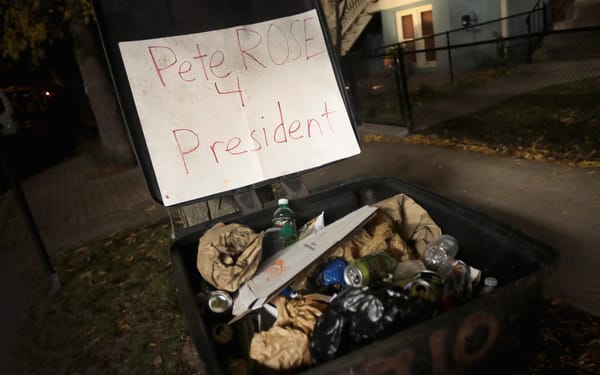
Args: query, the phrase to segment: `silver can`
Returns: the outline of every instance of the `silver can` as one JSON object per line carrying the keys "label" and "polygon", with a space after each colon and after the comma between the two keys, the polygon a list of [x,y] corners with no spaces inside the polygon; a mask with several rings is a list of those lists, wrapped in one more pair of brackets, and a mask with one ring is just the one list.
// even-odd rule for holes
{"label": "silver can", "polygon": [[221,313],[225,312],[230,309],[233,304],[233,300],[231,296],[228,292],[221,290],[212,291],[208,300],[208,305],[210,310],[216,313]]}
{"label": "silver can", "polygon": [[366,284],[362,273],[360,269],[354,265],[350,264],[345,269],[343,274],[345,283],[350,286],[355,287],[361,287]]}

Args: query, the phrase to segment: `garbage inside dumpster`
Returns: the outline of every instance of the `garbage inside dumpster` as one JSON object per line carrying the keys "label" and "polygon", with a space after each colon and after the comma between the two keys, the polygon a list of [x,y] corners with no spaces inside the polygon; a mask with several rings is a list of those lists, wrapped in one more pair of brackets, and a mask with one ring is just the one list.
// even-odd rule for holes
{"label": "garbage inside dumpster", "polygon": [[242,283],[250,279],[258,267],[261,259],[263,233],[257,234],[251,228],[237,224],[229,224],[217,223],[204,234],[199,242],[198,261],[197,260],[198,270],[205,280],[215,287],[231,292],[236,291]]}
{"label": "garbage inside dumpster", "polygon": [[[265,373],[306,369],[348,353],[447,311],[475,297],[473,290],[479,286],[480,272],[459,259],[459,243],[452,235],[444,234],[426,210],[405,194],[398,194],[371,205],[366,205],[327,225],[317,228],[266,259],[260,259],[260,246],[264,231],[256,232],[244,225],[218,223],[205,232],[198,241],[198,271],[208,283],[234,293],[230,324],[241,318],[252,319],[245,316],[254,310],[267,309],[274,312],[276,319],[271,326],[256,327],[251,339],[248,355],[257,371]],[[218,283],[214,271],[222,267],[236,264],[239,283]],[[324,212],[307,222],[324,221],[328,212]],[[246,248],[251,248],[252,258],[245,255]],[[279,233],[280,238],[289,238],[289,233]]]}
{"label": "garbage inside dumpster", "polygon": [[[237,302],[242,291],[248,289],[253,302],[236,316],[232,309],[216,314],[208,307],[208,299],[215,288],[202,278],[197,268],[198,244],[203,234],[216,224],[216,220],[203,224],[193,232],[176,240],[170,249],[183,311],[193,340],[208,374],[229,373],[228,369],[243,364],[248,373],[295,373],[305,371],[318,374],[343,374],[403,373],[411,374],[480,373],[490,368],[501,369],[511,364],[506,356],[527,355],[522,349],[530,342],[535,342],[536,311],[541,295],[542,281],[558,258],[555,250],[517,231],[511,226],[395,178],[376,177],[353,180],[343,185],[326,187],[306,197],[290,201],[300,226],[323,213],[324,228],[262,260],[256,273],[230,296]],[[340,311],[340,295],[364,288],[371,297],[365,299],[372,302],[391,292],[404,310],[425,312],[404,320],[397,311],[393,320],[380,337],[373,328],[372,341],[342,342],[336,347],[331,343],[311,344],[325,325],[314,325],[311,332],[304,327],[300,330],[289,325],[274,325],[280,301],[300,301],[316,294],[325,305],[317,320],[335,321],[331,314]],[[390,274],[365,287],[354,288],[345,283],[343,273],[353,262],[382,251],[388,252],[395,264]],[[456,238],[458,250],[449,262],[451,272],[443,275],[426,267],[424,259],[427,245],[436,241],[444,234]],[[254,337],[262,337],[262,345],[268,346],[271,341],[264,333],[274,327],[275,334],[288,330],[306,346],[293,345],[302,349],[273,358],[263,353],[279,353],[278,349],[260,350],[263,355],[249,354]],[[275,265],[265,277],[274,276],[283,269],[276,259],[296,255],[303,264],[272,289],[252,290],[249,286],[267,264]],[[252,228],[257,235],[272,227],[273,208],[267,208],[254,213],[238,216],[230,221]],[[226,346],[217,342],[210,336],[215,322],[229,324],[237,335]],[[306,245],[313,238],[327,234],[333,227],[336,233],[317,256]],[[344,319],[343,336],[345,341],[354,314],[338,315]],[[490,277],[497,281],[484,283]]]}
{"label": "garbage inside dumpster", "polygon": [[284,288],[302,271],[311,264],[319,259],[325,253],[338,243],[355,229],[360,226],[373,215],[377,208],[364,206],[327,226],[313,235],[294,243],[262,262],[254,277],[240,287],[238,294],[234,301],[233,310],[233,315],[239,317],[251,311],[262,307],[267,301]]}
{"label": "garbage inside dumpster", "polygon": [[336,297],[317,321],[310,342],[312,361],[316,364],[324,362],[368,344],[375,340],[391,335],[405,327],[431,317],[434,310],[432,302],[423,299],[410,297],[407,292],[400,288],[389,287],[361,288],[350,287],[346,289]]}
{"label": "garbage inside dumpster", "polygon": [[310,366],[312,361],[309,349],[309,343],[312,336],[315,323],[323,311],[327,308],[327,304],[317,296],[308,295],[298,299],[290,299],[280,296],[274,301],[278,314],[277,319],[271,328],[257,333],[252,339],[250,350],[250,357],[257,362],[258,366],[264,370],[286,370]]}

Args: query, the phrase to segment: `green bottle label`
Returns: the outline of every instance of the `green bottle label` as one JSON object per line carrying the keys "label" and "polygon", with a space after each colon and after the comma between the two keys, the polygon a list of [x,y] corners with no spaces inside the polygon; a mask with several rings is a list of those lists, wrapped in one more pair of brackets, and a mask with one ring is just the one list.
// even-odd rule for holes
{"label": "green bottle label", "polygon": [[293,223],[290,221],[286,221],[280,228],[280,233],[282,237],[288,238],[294,236],[294,230]]}

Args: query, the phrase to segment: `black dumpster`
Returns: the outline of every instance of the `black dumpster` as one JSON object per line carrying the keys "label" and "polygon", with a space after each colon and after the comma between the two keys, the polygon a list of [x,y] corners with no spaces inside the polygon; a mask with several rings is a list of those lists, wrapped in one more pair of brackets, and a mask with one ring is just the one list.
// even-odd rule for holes
{"label": "black dumpster", "polygon": [[[245,374],[256,370],[249,358],[249,344],[257,326],[269,327],[269,316],[252,313],[230,325],[231,313],[213,313],[206,304],[211,288],[201,276],[196,266],[199,238],[217,222],[242,224],[260,232],[270,227],[275,201],[263,200],[264,205],[257,209],[255,192],[276,182],[290,182],[302,173],[359,153],[356,126],[326,28],[319,0],[278,1],[274,0],[199,2],[190,0],[142,1],[93,0],[100,33],[129,134],[153,199],[171,209],[235,194],[241,210],[178,231],[170,249],[183,312],[206,374]],[[414,374],[479,373],[505,369],[535,341],[536,312],[544,275],[557,260],[557,254],[552,248],[524,235],[507,225],[399,179],[383,177],[340,182],[334,186],[289,198],[300,225],[324,211],[328,224],[362,207],[402,193],[421,204],[442,230],[459,240],[461,260],[500,281],[496,290],[323,364],[304,368],[311,373],[384,374]]]}
{"label": "black dumpster", "polygon": [[[502,281],[496,292],[476,298],[457,308],[320,366],[311,368],[309,373],[328,374],[436,374],[464,372],[479,373],[510,369],[518,357],[525,354],[536,338],[536,310],[541,294],[542,279],[557,260],[557,251],[517,231],[510,226],[416,186],[394,178],[379,177],[355,180],[314,192],[309,196],[292,202],[300,223],[306,221],[324,210],[330,220],[334,220],[362,206],[402,193],[408,195],[427,210],[444,231],[456,237],[461,245],[461,259],[481,270],[483,275],[496,275]],[[174,271],[182,301],[183,311],[195,344],[205,364],[207,373],[213,374],[228,373],[227,368],[238,359],[247,360],[244,350],[244,326],[235,330],[240,336],[236,345],[221,345],[212,338],[211,332],[215,326],[231,318],[212,314],[207,307],[204,282],[196,268],[198,237],[218,220],[203,224],[197,231],[175,241],[171,248]],[[245,224],[257,230],[263,230],[271,226],[272,208],[243,216],[229,217],[227,221]]]}

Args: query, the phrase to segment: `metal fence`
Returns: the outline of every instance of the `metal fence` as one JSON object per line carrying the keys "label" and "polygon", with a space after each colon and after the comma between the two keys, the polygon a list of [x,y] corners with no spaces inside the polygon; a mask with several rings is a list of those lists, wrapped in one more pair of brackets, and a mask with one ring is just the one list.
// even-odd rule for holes
{"label": "metal fence", "polygon": [[[506,37],[495,37],[468,43],[454,43],[438,45],[434,48],[412,49],[402,43],[379,50],[387,52],[366,51],[347,55],[342,60],[347,85],[356,114],[361,122],[380,123],[405,126],[411,131],[418,125],[413,115],[429,103],[459,93],[463,94],[483,85],[492,85],[496,81],[508,76],[521,76],[528,81],[530,90],[590,77],[600,76],[600,27],[594,27],[564,30],[551,30],[543,20],[543,27],[530,19],[530,27],[535,26],[539,30]],[[419,61],[426,61],[435,57],[434,63],[418,65]],[[523,22],[527,15],[519,15]],[[479,30],[483,32],[485,24]]]}
{"label": "metal fence", "polygon": [[352,106],[360,122],[368,122],[412,127],[411,112],[411,106],[409,102],[408,88],[406,71],[400,53],[396,52],[389,54],[384,54],[363,56],[357,55],[346,56],[343,61],[342,66],[347,83],[346,88],[349,92]]}

